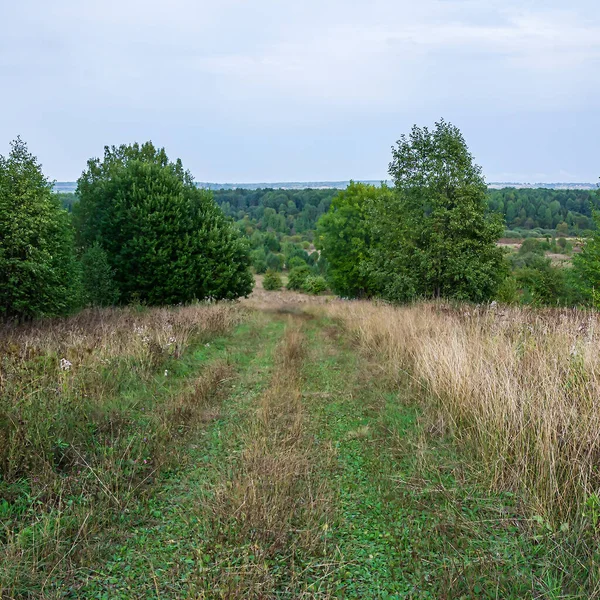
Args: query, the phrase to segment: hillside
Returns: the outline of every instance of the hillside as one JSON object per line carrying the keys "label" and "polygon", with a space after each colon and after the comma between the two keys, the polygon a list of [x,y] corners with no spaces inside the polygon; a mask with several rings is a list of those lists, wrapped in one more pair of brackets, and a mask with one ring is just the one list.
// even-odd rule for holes
{"label": "hillside", "polygon": [[[593,411],[597,378],[596,318],[565,311],[559,319],[550,312],[529,313],[518,309],[472,313],[466,308],[429,304],[397,309],[364,302],[343,302],[259,289],[240,306],[226,304],[165,309],[117,309],[84,313],[59,322],[4,329],[1,342],[10,377],[3,382],[0,459],[3,527],[0,590],[1,597],[80,598],[418,598],[589,598],[598,584],[593,514],[582,508],[598,477],[591,457],[598,449],[597,436],[586,437],[598,423]],[[577,379],[566,350],[574,342],[582,353],[581,377]],[[583,394],[572,417],[567,409],[572,394]],[[553,437],[559,430],[569,436],[568,447]],[[590,323],[589,333],[578,339],[581,323]],[[528,394],[529,405],[518,404],[520,394]],[[23,389],[32,391],[19,403]]]}

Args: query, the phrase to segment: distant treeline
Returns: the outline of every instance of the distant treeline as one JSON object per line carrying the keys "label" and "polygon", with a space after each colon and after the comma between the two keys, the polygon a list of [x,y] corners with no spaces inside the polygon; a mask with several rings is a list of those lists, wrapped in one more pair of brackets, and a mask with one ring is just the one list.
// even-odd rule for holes
{"label": "distant treeline", "polygon": [[[328,211],[332,200],[340,191],[336,189],[278,189],[268,188],[252,190],[240,189],[213,190],[214,199],[226,215],[236,221],[246,234],[252,235],[254,228],[264,232],[270,230],[285,236],[299,235],[311,242],[318,218]],[[590,190],[557,190],[541,188],[529,189],[506,188],[488,191],[489,210],[503,214],[508,235],[527,236],[533,234],[584,235],[595,228],[592,213],[598,202],[598,192]],[[62,204],[69,212],[77,197],[72,193],[57,193]]]}
{"label": "distant treeline", "polygon": [[488,192],[490,210],[504,214],[507,230],[528,231],[540,229],[547,233],[554,229],[560,234],[584,235],[588,231],[595,228],[592,216],[592,212],[598,201],[598,192],[590,190],[556,190],[540,188],[526,189],[505,188],[500,190],[492,190]]}

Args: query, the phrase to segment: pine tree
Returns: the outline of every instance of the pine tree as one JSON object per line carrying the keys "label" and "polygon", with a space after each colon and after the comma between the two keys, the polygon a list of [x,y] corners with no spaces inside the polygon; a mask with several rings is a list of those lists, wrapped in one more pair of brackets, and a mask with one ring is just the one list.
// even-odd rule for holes
{"label": "pine tree", "polygon": [[52,184],[46,179],[36,158],[29,152],[25,143],[19,138],[12,143],[8,157],[0,156],[0,317],[22,319],[60,315],[65,314],[77,307],[80,296],[77,264],[75,256],[73,230],[68,213],[60,207],[59,201],[52,191]]}
{"label": "pine tree", "polygon": [[104,160],[94,159],[88,161],[88,167],[78,181],[79,202],[74,211],[79,241],[88,248],[98,241],[106,253],[122,303],[135,299],[154,305],[184,303],[203,298],[230,299],[249,294],[253,286],[248,246],[215,203],[210,192],[197,188],[189,172],[184,171],[181,161],[170,162],[163,148],[158,150],[149,144],[105,148]]}

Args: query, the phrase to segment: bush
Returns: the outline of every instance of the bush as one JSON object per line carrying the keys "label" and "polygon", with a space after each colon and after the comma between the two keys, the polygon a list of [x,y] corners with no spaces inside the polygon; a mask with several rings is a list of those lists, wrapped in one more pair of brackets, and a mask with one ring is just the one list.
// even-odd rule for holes
{"label": "bush", "polygon": [[324,277],[311,275],[305,279],[305,281],[302,289],[307,293],[317,295],[323,293],[327,288],[327,283]]}
{"label": "bush", "polygon": [[513,304],[518,302],[519,298],[519,294],[518,283],[515,276],[511,274],[512,275],[507,276],[499,286],[496,297],[498,301],[507,304]]}
{"label": "bush", "polygon": [[265,290],[272,291],[280,290],[282,286],[282,280],[280,274],[270,269],[266,273],[263,282],[263,287]]}
{"label": "bush", "polygon": [[295,256],[288,261],[288,268],[291,269],[298,267],[301,267],[307,264],[306,261],[301,258],[302,257]]}
{"label": "bush", "polygon": [[309,267],[305,264],[303,266],[299,266],[294,268],[290,271],[287,285],[287,289],[292,290],[302,290],[305,283],[307,279],[311,274]]}

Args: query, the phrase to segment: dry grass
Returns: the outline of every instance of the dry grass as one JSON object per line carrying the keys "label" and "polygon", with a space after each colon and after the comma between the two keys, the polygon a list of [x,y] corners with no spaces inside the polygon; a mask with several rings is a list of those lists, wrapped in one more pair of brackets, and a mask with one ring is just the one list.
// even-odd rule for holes
{"label": "dry grass", "polygon": [[[327,304],[333,300],[334,296],[328,295],[323,295],[315,296],[296,291],[288,290],[283,287],[278,291],[269,291],[264,289],[262,285],[264,276],[260,275],[255,275],[255,288],[249,297],[241,301],[244,305],[254,309],[265,310],[285,310],[287,309],[300,311],[308,306]],[[287,279],[284,275],[283,279]]]}
{"label": "dry grass", "polygon": [[15,327],[4,326],[0,332],[0,515],[3,526],[0,530],[0,546],[6,559],[0,566],[0,597],[16,595],[18,590],[37,589],[44,598],[52,576],[66,577],[78,565],[93,562],[95,536],[105,527],[110,527],[133,499],[144,493],[164,465],[178,460],[175,441],[200,422],[213,418],[215,390],[230,374],[230,366],[219,362],[189,385],[169,388],[170,369],[175,367],[187,348],[225,332],[240,320],[243,311],[233,305],[223,304],[137,311],[133,308],[86,311],[70,318]]}
{"label": "dry grass", "polygon": [[532,514],[541,515],[555,525],[566,523],[595,527],[599,518],[600,458],[600,318],[597,314],[570,310],[532,310],[520,308],[493,308],[453,307],[437,304],[424,304],[400,308],[364,302],[337,302],[329,305],[326,312],[343,323],[360,345],[377,358],[383,369],[404,384],[408,381],[417,392],[416,396],[439,408],[437,423],[474,453],[483,472],[496,488],[516,490],[523,493]]}

